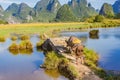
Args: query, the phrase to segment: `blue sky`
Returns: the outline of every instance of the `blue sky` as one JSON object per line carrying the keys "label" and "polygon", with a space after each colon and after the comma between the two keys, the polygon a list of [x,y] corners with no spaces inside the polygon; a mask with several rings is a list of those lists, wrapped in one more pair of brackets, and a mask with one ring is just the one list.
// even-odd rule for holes
{"label": "blue sky", "polygon": [[[0,6],[1,4],[4,8],[5,10],[8,6],[9,5],[12,3],[18,3],[18,4],[22,2],[24,2],[28,4],[28,5],[32,7],[40,0],[0,0]],[[97,9],[101,8],[102,4],[106,2],[112,4],[117,0],[88,0],[89,3],[90,1],[94,8],[95,7]],[[66,3],[70,0],[59,0],[61,3],[62,4]]]}

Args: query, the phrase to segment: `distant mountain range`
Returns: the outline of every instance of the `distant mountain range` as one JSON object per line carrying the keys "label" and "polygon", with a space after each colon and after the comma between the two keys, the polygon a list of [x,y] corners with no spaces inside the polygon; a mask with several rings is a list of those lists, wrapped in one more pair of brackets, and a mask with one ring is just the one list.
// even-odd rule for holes
{"label": "distant mountain range", "polygon": [[112,7],[113,6],[107,3],[104,3],[103,6],[102,6],[100,11],[99,14],[104,16],[108,18],[110,18],[114,17],[114,12]]}
{"label": "distant mountain range", "polygon": [[[23,3],[19,4],[13,3],[10,5],[9,6],[6,10],[3,10],[2,6],[0,4],[0,19],[3,20],[4,20],[10,23],[17,23],[32,22],[46,22],[53,21],[56,17],[56,15],[59,9],[62,7],[59,1],[57,0],[41,0],[36,3],[36,4],[33,8],[29,7],[26,3]],[[75,17],[78,17],[76,18],[80,19],[88,17],[97,15],[99,13],[94,9],[96,8],[92,7],[91,3],[88,3],[87,0],[72,0],[70,1],[65,5],[68,5],[69,6]],[[114,6],[112,6],[115,13],[120,13],[120,0],[118,0],[112,5]],[[103,11],[104,12],[105,12],[105,8],[104,10],[102,9],[101,15]]]}
{"label": "distant mountain range", "polygon": [[96,10],[92,7],[91,3],[87,3],[87,0],[72,0],[68,2],[68,4],[72,10],[75,15],[76,16],[80,18],[86,17],[93,16],[97,14]]}
{"label": "distant mountain range", "polygon": [[120,0],[117,0],[113,5],[113,7],[112,5],[114,12],[117,13],[115,14],[120,13]]}

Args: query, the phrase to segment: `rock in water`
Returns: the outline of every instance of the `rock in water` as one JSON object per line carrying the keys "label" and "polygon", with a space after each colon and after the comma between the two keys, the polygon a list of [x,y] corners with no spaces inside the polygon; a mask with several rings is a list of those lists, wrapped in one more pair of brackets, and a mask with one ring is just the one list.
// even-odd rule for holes
{"label": "rock in water", "polygon": [[91,30],[89,33],[89,38],[94,39],[98,39],[99,37],[99,30]]}

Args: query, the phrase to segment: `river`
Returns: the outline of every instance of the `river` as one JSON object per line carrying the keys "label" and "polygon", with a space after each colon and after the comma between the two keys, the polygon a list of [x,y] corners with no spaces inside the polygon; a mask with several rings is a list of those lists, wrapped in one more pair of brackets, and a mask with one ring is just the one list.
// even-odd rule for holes
{"label": "river", "polygon": [[108,71],[120,71],[120,28],[118,27],[116,28],[100,28],[95,30],[99,30],[99,34],[98,37],[94,38],[94,39],[90,37],[89,36],[89,31],[92,29],[88,29],[84,31],[71,32],[67,31],[61,33],[61,36],[75,36],[81,39],[84,45],[90,49],[94,50],[99,54],[100,58],[98,62],[99,67],[100,67]]}

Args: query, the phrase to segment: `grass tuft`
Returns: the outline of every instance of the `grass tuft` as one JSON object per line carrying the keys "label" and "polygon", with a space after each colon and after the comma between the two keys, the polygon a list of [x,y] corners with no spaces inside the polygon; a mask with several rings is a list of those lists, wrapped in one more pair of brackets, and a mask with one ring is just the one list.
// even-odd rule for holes
{"label": "grass tuft", "polygon": [[11,38],[12,41],[16,41],[18,38],[19,37],[13,36]]}
{"label": "grass tuft", "polygon": [[4,36],[0,36],[0,42],[5,42],[6,40],[6,38]]}
{"label": "grass tuft", "polygon": [[31,38],[27,35],[23,35],[19,38],[22,40],[29,40]]}

